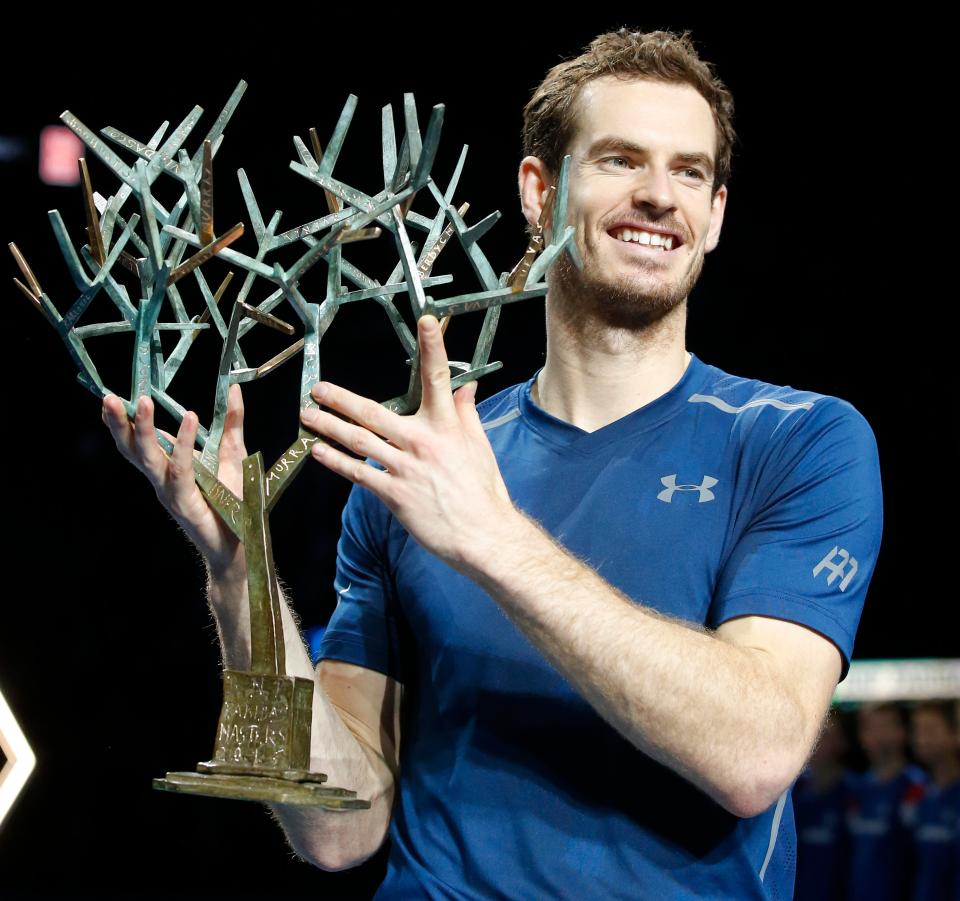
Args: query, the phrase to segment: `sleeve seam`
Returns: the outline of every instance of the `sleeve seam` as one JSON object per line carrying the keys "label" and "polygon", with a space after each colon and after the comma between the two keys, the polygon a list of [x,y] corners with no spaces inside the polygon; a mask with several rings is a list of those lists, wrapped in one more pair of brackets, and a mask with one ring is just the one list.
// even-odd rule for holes
{"label": "sleeve seam", "polygon": [[324,660],[329,660],[347,663],[377,672],[383,675],[401,685],[405,685],[405,681],[398,676],[391,672],[388,666],[382,666],[377,662],[366,661],[360,662],[341,655],[333,652],[333,654],[321,656],[317,659],[317,664]]}
{"label": "sleeve seam", "polygon": [[730,602],[748,596],[768,598],[772,600],[779,600],[801,605],[814,610],[830,620],[841,632],[848,641],[852,642],[853,637],[841,621],[830,611],[826,608],[806,597],[783,592],[777,592],[766,589],[747,589],[739,590],[725,597],[722,602],[722,607]]}
{"label": "sleeve seam", "polygon": [[[350,637],[342,637],[331,635],[332,648],[325,648],[324,644],[329,633],[325,633],[317,654],[316,663],[326,659],[349,663],[379,672],[401,684],[405,684],[406,679],[402,677],[403,667],[392,663],[388,646],[373,640],[377,647],[370,649],[371,641],[359,641]],[[371,649],[376,652],[371,656]]]}
{"label": "sleeve seam", "polygon": [[321,647],[327,640],[341,642],[365,651],[371,645],[376,645],[377,648],[383,651],[389,650],[389,644],[380,640],[381,639],[368,635],[357,637],[350,633],[336,629],[327,629],[321,639]]}

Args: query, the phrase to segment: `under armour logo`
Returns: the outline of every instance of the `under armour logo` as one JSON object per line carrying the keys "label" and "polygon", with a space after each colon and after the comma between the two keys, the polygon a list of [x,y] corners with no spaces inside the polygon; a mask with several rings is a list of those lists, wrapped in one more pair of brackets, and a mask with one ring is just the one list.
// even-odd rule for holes
{"label": "under armour logo", "polygon": [[[840,591],[844,591],[858,570],[858,564],[856,558],[851,557],[848,551],[835,545],[832,550],[819,562],[812,572],[815,578],[824,568],[831,572],[826,581],[829,587],[837,578],[842,577],[839,587]],[[839,557],[839,562],[834,562],[834,557]]]}
{"label": "under armour logo", "polygon": [[660,481],[665,486],[664,490],[658,493],[657,498],[666,503],[671,503],[674,492],[679,491],[699,491],[699,503],[715,500],[715,495],[710,489],[718,483],[718,479],[705,474],[700,485],[689,484],[677,485],[676,481],[677,473],[661,477]]}

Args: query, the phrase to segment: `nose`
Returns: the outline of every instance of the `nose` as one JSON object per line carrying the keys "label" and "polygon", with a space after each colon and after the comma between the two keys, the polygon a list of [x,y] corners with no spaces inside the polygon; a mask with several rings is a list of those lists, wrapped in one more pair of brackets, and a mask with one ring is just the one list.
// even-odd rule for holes
{"label": "nose", "polygon": [[651,163],[640,168],[636,175],[632,193],[632,199],[635,206],[639,208],[646,208],[657,213],[668,212],[676,207],[676,200],[673,181],[669,168]]}

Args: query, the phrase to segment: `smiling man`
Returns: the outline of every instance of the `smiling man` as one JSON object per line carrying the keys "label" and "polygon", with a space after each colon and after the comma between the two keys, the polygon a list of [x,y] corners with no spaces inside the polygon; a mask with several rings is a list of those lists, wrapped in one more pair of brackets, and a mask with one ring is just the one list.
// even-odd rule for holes
{"label": "smiling man", "polygon": [[[416,416],[400,417],[331,383],[315,385],[313,397],[330,410],[304,413],[304,425],[367,459],[359,460],[322,441],[313,446],[318,461],[356,483],[344,512],[337,567],[338,604],[321,644],[314,712],[314,759],[335,784],[349,784],[372,801],[370,810],[344,813],[274,808],[296,851],[326,870],[356,866],[391,838],[388,872],[376,898],[787,898],[793,893],[795,838],[789,790],[814,745],[837,680],[844,675],[880,542],[882,509],[876,442],[866,420],[845,400],[728,374],[685,349],[686,300],[721,233],[733,140],[731,96],[685,35],[621,31],[598,36],[580,56],[553,67],[526,106],[519,188],[524,217],[534,227],[565,153],[572,156],[568,209],[584,269],[561,259],[548,276],[546,363],[533,377],[475,405],[473,384],[452,393],[441,331],[432,316],[419,321],[424,400]],[[242,548],[215,523],[193,483],[190,461],[197,417],[185,416],[171,462],[164,460],[151,436],[152,406],[143,400],[134,432],[111,399],[104,412],[121,448],[141,467],[209,561],[211,598],[228,664],[240,668],[250,656]],[[235,387],[221,454],[226,474],[243,454],[241,393]],[[313,672],[287,610],[288,673]]]}
{"label": "smiling man", "polygon": [[[581,90],[576,108],[578,125],[569,149],[575,170],[569,194],[570,207],[579,211],[577,240],[584,253],[584,271],[580,273],[565,254],[552,272],[553,294],[576,298],[576,306],[585,314],[625,329],[645,328],[685,303],[701,272],[705,255],[718,243],[727,193],[726,185],[719,185],[714,193],[716,129],[709,104],[693,86],[652,81],[625,81],[606,75],[587,83]],[[521,172],[521,189],[528,204],[536,205],[536,198],[528,195],[551,178],[549,166],[535,156],[525,158]],[[662,214],[654,218],[640,208],[651,201]],[[635,206],[633,198],[638,189],[650,195]]]}
{"label": "smiling man", "polygon": [[844,400],[726,374],[685,349],[686,300],[721,233],[730,165],[732,97],[684,35],[621,32],[597,37],[583,54],[552,69],[526,107],[519,189],[525,218],[535,225],[565,153],[572,155],[568,202],[583,271],[563,256],[548,277],[546,365],[529,380],[474,406],[471,386],[450,395],[448,364],[435,320],[420,321],[425,396],[419,414],[405,420],[332,384],[318,385],[314,397],[357,424],[323,412],[305,414],[304,424],[380,465],[365,464],[321,442],[313,447],[320,462],[357,483],[344,514],[337,575],[344,590],[321,647],[321,673],[335,660],[377,670],[404,689],[398,801],[391,825],[393,844],[383,897],[781,898],[793,894],[795,836],[788,791],[812,749],[838,679],[845,673],[881,534],[882,506],[876,443],[865,419]]}

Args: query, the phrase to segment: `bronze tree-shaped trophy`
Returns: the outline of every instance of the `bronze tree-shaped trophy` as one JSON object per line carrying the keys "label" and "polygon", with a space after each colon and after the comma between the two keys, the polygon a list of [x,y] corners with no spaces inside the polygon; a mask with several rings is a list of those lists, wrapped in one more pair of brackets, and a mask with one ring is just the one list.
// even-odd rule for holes
{"label": "bronze tree-shaped trophy", "polygon": [[[362,300],[375,301],[384,311],[412,366],[407,393],[382,403],[399,414],[414,412],[420,404],[419,354],[416,338],[393,301],[405,293],[415,320],[428,312],[446,324],[459,312],[486,311],[471,361],[450,363],[453,389],[501,367],[488,360],[502,304],[545,295],[544,272],[565,248],[579,266],[566,217],[567,157],[526,252],[511,272],[497,275],[478,244],[500,216],[496,211],[470,227],[463,220],[468,205],[451,205],[468,149],[465,145],[445,191],[430,177],[439,143],[444,107],[434,106],[425,133],[421,134],[413,94],[404,94],[402,139],[398,148],[391,105],[382,108],[381,129],[383,190],[371,196],[332,176],[357,104],[356,96],[348,97],[325,152],[311,128],[311,147],[295,136],[293,171],[324,191],[326,214],[279,234],[279,210],[266,223],[244,170],[237,173],[257,247],[254,256],[230,248],[245,231],[242,223],[217,236],[213,213],[213,159],[246,86],[242,80],[192,157],[183,147],[203,112],[198,106],[166,137],[166,121],[145,144],[109,126],[97,135],[68,110],[60,117],[122,183],[109,198],[94,192],[85,160],[79,161],[87,222],[87,240],[77,253],[58,210],[48,213],[56,238],[79,295],[62,316],[15,245],[9,245],[24,278],[14,282],[59,334],[79,369],[78,381],[100,398],[110,393],[86,348],[89,338],[131,331],[135,337],[129,400],[120,396],[132,420],[138,397],[148,395],[179,423],[186,410],[169,392],[185,356],[200,336],[214,328],[223,339],[211,425],[198,431],[194,468],[199,490],[245,547],[251,628],[251,671],[223,671],[223,701],[212,760],[198,764],[197,772],[172,772],[153,783],[159,789],[232,798],[343,809],[370,807],[350,789],[326,786],[324,773],[310,771],[312,680],[286,675],[280,594],[274,569],[268,520],[276,503],[294,479],[318,437],[299,426],[296,439],[269,469],[258,451],[244,458],[242,498],[218,481],[218,457],[230,384],[256,380],[301,353],[300,410],[316,406],[309,389],[320,380],[319,344],[341,306]],[[453,282],[450,275],[430,275],[439,254],[455,233],[483,290],[435,300],[426,291]],[[298,329],[273,313],[286,302],[298,317],[303,334],[279,354],[257,365],[246,361],[240,341],[257,324],[293,337]],[[386,231],[392,237],[398,261],[383,284],[343,258],[347,243],[379,238]],[[246,275],[226,320],[218,308],[234,273],[212,292],[200,266],[215,256]],[[323,301],[311,302],[300,291],[301,278],[321,259],[328,265]],[[90,304],[102,291],[119,311],[120,321],[78,324]],[[153,187],[161,176],[177,180],[183,191],[169,211],[157,200]],[[291,244],[307,247],[288,269],[266,261],[267,255]],[[191,315],[180,291],[189,284],[198,290],[202,313]],[[415,196],[430,196],[437,209],[431,218],[412,210]],[[165,354],[160,337],[167,330],[178,334],[174,348]],[[550,215],[553,241],[544,247],[543,230]],[[265,282],[270,293],[255,303],[250,297]],[[157,439],[169,454],[173,445],[159,429]],[[419,253],[410,231],[425,233]],[[132,196],[140,212],[122,212]],[[127,164],[110,145],[134,155]],[[135,286],[134,300],[122,279]]]}

